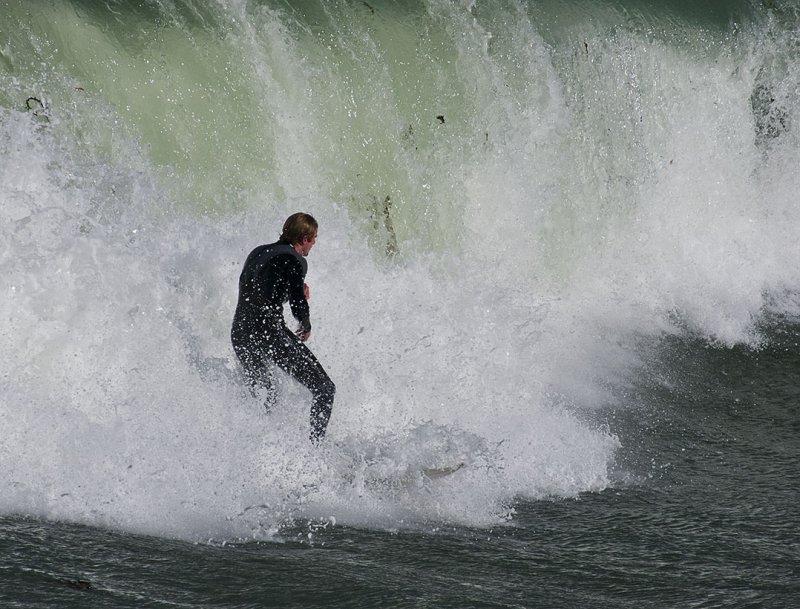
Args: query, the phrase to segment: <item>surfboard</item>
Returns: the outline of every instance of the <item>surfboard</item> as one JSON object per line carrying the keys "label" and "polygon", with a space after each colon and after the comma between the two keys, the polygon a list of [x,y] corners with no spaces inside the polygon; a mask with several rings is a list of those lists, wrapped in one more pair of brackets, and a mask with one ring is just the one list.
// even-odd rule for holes
{"label": "surfboard", "polygon": [[466,464],[463,462],[459,462],[456,465],[432,468],[422,468],[422,474],[431,479],[435,479],[448,476],[460,470]]}
{"label": "surfboard", "polygon": [[401,488],[418,485],[426,481],[433,483],[448,477],[462,469],[466,465],[463,461],[450,465],[439,465],[432,467],[408,467],[399,472],[374,471],[369,468],[362,472],[364,482],[369,485],[376,485],[380,487],[392,487]]}

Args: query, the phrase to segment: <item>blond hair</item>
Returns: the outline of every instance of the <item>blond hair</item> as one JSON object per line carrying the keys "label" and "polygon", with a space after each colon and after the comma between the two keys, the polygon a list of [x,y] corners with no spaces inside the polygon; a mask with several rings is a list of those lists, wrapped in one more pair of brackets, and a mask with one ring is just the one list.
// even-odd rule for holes
{"label": "blond hair", "polygon": [[288,217],[283,226],[282,232],[280,240],[293,245],[302,242],[304,238],[312,239],[317,234],[318,228],[318,223],[310,214],[299,212]]}

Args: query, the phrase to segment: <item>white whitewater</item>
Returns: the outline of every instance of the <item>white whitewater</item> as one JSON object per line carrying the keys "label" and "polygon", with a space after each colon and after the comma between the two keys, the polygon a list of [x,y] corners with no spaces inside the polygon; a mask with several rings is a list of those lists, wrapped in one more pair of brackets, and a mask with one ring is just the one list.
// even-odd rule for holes
{"label": "white whitewater", "polygon": [[[46,19],[13,6],[3,24],[20,26],[2,53],[0,125],[0,273],[3,278],[0,380],[0,510],[193,539],[272,536],[294,517],[389,528],[438,520],[485,527],[508,519],[515,498],[568,497],[609,486],[618,441],[591,413],[608,399],[607,391],[641,366],[636,341],[688,330],[719,344],[759,344],[758,321],[766,310],[797,314],[799,129],[791,94],[798,81],[797,65],[784,61],[779,28],[770,47],[758,44],[760,30],[732,36],[696,32],[679,41],[585,24],[559,48],[541,38],[535,13],[514,2],[475,6],[432,0],[408,12],[343,4],[303,11],[198,3],[196,15],[160,7],[161,25],[141,39],[102,13],[78,14],[63,2]],[[326,447],[316,452],[306,441],[308,396],[287,380],[278,406],[269,414],[241,387],[228,337],[240,266],[251,247],[274,239],[284,216],[302,208],[321,222],[319,243],[309,259],[314,335],[310,344],[339,388]],[[468,464],[454,475],[433,481],[419,472],[437,462]],[[753,91],[769,82],[768,106],[754,115]],[[35,94],[46,106],[36,117],[23,102]]]}

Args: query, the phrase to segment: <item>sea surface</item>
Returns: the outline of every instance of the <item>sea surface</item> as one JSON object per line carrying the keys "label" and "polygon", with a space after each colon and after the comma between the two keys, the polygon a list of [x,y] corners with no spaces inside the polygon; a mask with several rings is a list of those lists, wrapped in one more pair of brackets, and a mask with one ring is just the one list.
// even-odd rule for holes
{"label": "sea surface", "polygon": [[[800,5],[790,1],[496,0],[492,1],[0,0],[0,553],[0,607],[362,607],[791,608],[800,606],[800,114]],[[338,387],[327,439],[318,449],[307,443],[309,395],[281,376],[278,401],[268,412],[243,382],[228,339],[241,263],[253,247],[276,239],[285,216],[302,209],[320,221],[319,241],[308,259],[314,333],[309,344]],[[425,472],[465,465],[444,478]]]}

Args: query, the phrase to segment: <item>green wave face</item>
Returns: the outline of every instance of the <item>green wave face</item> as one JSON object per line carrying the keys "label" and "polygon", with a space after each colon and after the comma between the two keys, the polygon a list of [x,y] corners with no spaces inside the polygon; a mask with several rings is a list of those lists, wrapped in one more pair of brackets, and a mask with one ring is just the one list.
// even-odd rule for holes
{"label": "green wave face", "polygon": [[549,0],[544,2],[427,0],[423,2],[32,1],[8,0],[0,24],[0,105],[23,112],[30,96],[43,101],[40,120],[99,162],[135,145],[162,177],[172,199],[187,209],[220,213],[282,200],[320,197],[348,207],[378,244],[421,238],[437,248],[467,239],[497,239],[485,225],[523,222],[542,246],[537,256],[556,270],[598,244],[601,231],[584,225],[588,218],[611,229],[629,220],[662,164],[672,160],[666,137],[681,122],[698,122],[714,138],[736,126],[732,137],[758,155],[758,114],[761,132],[776,131],[775,94],[790,89],[793,67],[786,62],[797,42],[787,35],[797,16],[779,2],[600,2]]}

